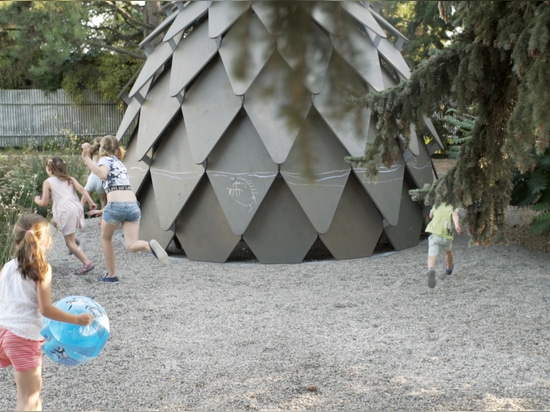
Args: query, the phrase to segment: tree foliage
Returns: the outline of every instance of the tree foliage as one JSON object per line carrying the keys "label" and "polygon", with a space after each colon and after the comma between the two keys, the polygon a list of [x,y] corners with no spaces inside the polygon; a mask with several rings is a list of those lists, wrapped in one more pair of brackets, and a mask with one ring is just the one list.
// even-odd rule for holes
{"label": "tree foliage", "polygon": [[550,148],[543,155],[539,156],[534,155],[536,159],[536,165],[532,170],[522,173],[516,170],[513,176],[514,186],[511,197],[511,204],[521,207],[532,207],[535,211],[539,212],[534,218],[530,226],[531,232],[539,234],[546,234],[550,233]]}
{"label": "tree foliage", "polygon": [[441,15],[453,24],[455,36],[449,46],[436,52],[418,65],[407,81],[380,93],[370,93],[360,100],[377,114],[380,133],[374,145],[367,147],[364,157],[356,160],[367,165],[367,170],[376,171],[375,164],[381,159],[387,166],[393,162],[397,142],[395,137],[408,128],[411,123],[421,127],[423,114],[437,112],[442,104],[453,101],[461,112],[472,106],[476,107],[476,118],[471,138],[462,146],[457,164],[430,187],[424,199],[426,205],[443,201],[466,208],[465,222],[472,236],[472,242],[479,244],[504,241],[505,211],[509,204],[512,187],[512,165],[526,171],[534,166],[533,147],[539,155],[550,145],[550,106],[550,79],[548,68],[550,57],[550,9],[548,1],[481,2],[463,1],[438,2]]}
{"label": "tree foliage", "polygon": [[159,24],[163,17],[159,1],[136,2],[124,1],[5,1],[0,4],[0,69],[4,75],[0,79],[0,87],[7,89],[36,88],[46,90],[65,89],[74,99],[79,100],[82,89],[95,90],[108,100],[116,101],[119,93],[139,68],[145,57],[138,44]]}
{"label": "tree foliage", "polygon": [[438,7],[438,3],[433,1],[383,1],[381,4],[381,13],[387,21],[393,25],[402,34],[409,40],[403,47],[402,53],[409,65],[413,68],[430,56],[433,51],[444,49],[450,40],[450,33],[453,28],[451,24],[441,19]]}

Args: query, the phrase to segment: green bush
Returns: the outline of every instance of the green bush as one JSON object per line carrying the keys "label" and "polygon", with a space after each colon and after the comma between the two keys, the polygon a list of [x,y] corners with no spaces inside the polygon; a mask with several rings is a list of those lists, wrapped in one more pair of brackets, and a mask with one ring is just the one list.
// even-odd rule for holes
{"label": "green bush", "polygon": [[37,151],[33,154],[29,148],[19,151],[9,150],[0,154],[0,235],[4,241],[0,249],[0,266],[11,259],[13,247],[13,227],[20,214],[26,212],[39,213],[47,218],[51,218],[51,204],[46,208],[37,206],[34,202],[34,197],[41,194],[43,181],[48,178],[45,168],[46,160],[53,156],[59,156],[65,160],[68,173],[84,185],[86,181],[89,171],[83,163],[79,154],[75,154],[75,146],[62,148],[62,153],[56,152]]}

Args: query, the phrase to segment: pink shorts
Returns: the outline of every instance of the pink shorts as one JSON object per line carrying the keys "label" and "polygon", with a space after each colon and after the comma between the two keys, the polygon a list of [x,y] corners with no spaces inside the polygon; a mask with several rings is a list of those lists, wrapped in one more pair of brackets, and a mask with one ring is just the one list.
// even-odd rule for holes
{"label": "pink shorts", "polygon": [[4,328],[0,328],[0,367],[5,368],[12,365],[16,372],[22,372],[33,369],[42,365],[42,352],[41,347],[44,341],[45,340],[36,341],[23,338],[16,335]]}

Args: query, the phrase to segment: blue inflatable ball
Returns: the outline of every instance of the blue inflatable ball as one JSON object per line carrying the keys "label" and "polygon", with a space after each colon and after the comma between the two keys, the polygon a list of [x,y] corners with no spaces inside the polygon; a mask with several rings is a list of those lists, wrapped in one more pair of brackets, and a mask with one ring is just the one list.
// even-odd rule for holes
{"label": "blue inflatable ball", "polygon": [[89,326],[81,326],[52,320],[44,318],[41,334],[46,339],[42,347],[45,354],[52,360],[57,363],[71,366],[83,364],[97,357],[105,345],[110,335],[109,320],[105,311],[98,303],[91,298],[84,296],[68,296],[54,303],[56,307],[72,314],[90,313],[94,315],[95,319]]}

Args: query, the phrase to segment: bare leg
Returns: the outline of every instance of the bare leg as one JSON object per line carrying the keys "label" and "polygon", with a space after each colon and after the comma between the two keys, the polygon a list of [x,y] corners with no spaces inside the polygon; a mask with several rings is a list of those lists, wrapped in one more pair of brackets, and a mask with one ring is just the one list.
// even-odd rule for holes
{"label": "bare leg", "polygon": [[14,372],[17,389],[17,401],[16,410],[21,411],[42,411],[42,405],[40,393],[42,382],[42,370],[41,365],[33,369],[21,372]]}
{"label": "bare leg", "polygon": [[452,272],[454,261],[453,254],[452,250],[446,252],[446,258],[447,270],[451,270]]}
{"label": "bare leg", "polygon": [[122,226],[125,240],[128,250],[133,253],[140,251],[146,251],[151,252],[151,250],[148,242],[143,240],[138,240],[139,232],[139,223],[124,222]]}
{"label": "bare leg", "polygon": [[84,253],[79,247],[76,242],[76,236],[74,232],[73,234],[67,235],[64,237],[66,246],[67,246],[71,253],[81,261],[83,265],[87,265],[90,261]]}
{"label": "bare leg", "polygon": [[427,264],[428,268],[427,277],[428,275],[428,284],[429,288],[433,288],[436,286],[435,269],[435,265],[437,256],[433,255],[435,256],[428,256]]}
{"label": "bare leg", "polygon": [[435,269],[436,257],[438,256],[428,256],[427,263],[428,270],[430,270]]}
{"label": "bare leg", "polygon": [[[139,223],[135,223],[125,222],[123,225],[124,236],[126,243],[127,247],[130,252],[147,251],[153,254],[161,263],[166,264],[168,263],[168,256],[166,252],[162,247],[156,240],[152,240],[149,242],[142,240],[138,240],[139,232]],[[153,248],[154,250],[150,249]]]}
{"label": "bare leg", "polygon": [[116,226],[108,223],[103,219],[101,223],[101,233],[102,247],[109,275],[108,277],[116,277],[115,264],[115,257],[113,245],[112,240],[113,236]]}

